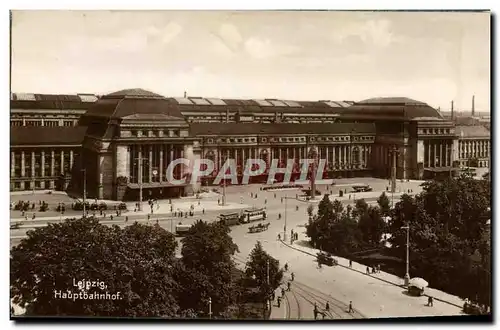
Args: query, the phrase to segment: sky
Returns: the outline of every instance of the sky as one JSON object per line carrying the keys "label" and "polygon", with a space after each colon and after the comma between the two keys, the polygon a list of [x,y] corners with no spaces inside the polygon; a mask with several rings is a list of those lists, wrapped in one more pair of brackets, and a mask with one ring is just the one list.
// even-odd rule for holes
{"label": "sky", "polygon": [[14,11],[12,15],[11,44],[11,92],[64,94],[87,93],[105,94],[127,88],[142,88],[170,97],[181,97],[185,90],[189,96],[224,98],[259,99],[270,98],[296,100],[345,100],[360,101],[371,97],[405,96],[448,110],[453,99],[456,110],[470,110],[474,94],[476,111],[490,111],[490,13],[354,12],[257,11],[251,12],[231,11]]}

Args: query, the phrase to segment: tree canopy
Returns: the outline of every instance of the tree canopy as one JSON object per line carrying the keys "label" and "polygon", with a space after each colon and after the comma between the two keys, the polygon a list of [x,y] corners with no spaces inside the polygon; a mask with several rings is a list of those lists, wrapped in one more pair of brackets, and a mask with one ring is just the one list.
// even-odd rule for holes
{"label": "tree canopy", "polygon": [[[178,315],[179,307],[176,301],[178,287],[172,277],[172,273],[176,243],[173,235],[158,226],[148,226],[137,224],[122,229],[117,226],[110,227],[102,225],[94,218],[74,219],[58,224],[52,224],[27,232],[28,237],[11,249],[11,296],[14,302],[27,310],[27,315],[48,316],[99,316],[174,317]],[[65,293],[69,291],[89,294],[121,294],[116,300],[106,299],[79,299],[75,300],[58,298],[57,293]],[[73,285],[82,280],[99,281],[105,284],[107,288],[92,287],[86,290],[81,290]]]}
{"label": "tree canopy", "polygon": [[199,221],[191,227],[188,235],[182,239],[182,266],[179,270],[177,279],[183,289],[179,302],[182,309],[189,309],[206,311],[208,298],[212,298],[212,312],[216,315],[220,314],[234,301],[231,274],[234,264],[231,257],[239,250],[229,234],[230,230],[228,226],[218,222],[208,224],[204,221]]}
{"label": "tree canopy", "polygon": [[269,294],[279,287],[283,277],[283,271],[279,266],[279,261],[269,255],[263,248],[261,243],[257,242],[250,254],[249,259],[246,264],[245,274],[249,282],[252,283],[259,288],[259,295],[263,302],[267,298]]}

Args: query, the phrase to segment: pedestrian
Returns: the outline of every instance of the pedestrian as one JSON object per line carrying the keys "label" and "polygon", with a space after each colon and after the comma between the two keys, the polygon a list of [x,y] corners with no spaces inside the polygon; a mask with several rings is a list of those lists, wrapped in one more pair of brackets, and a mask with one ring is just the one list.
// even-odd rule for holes
{"label": "pedestrian", "polygon": [[296,206],[296,211],[300,210],[299,209],[299,206]]}
{"label": "pedestrian", "polygon": [[278,218],[280,221],[281,217],[281,213],[278,214]]}
{"label": "pedestrian", "polygon": [[349,267],[352,268],[352,260],[349,260]]}
{"label": "pedestrian", "polygon": [[327,301],[326,303],[325,310],[328,311],[329,311],[329,302]]}
{"label": "pedestrian", "polygon": [[274,198],[276,198],[277,197],[275,192],[274,194]]}
{"label": "pedestrian", "polygon": [[377,267],[378,273],[380,273],[381,269],[381,267],[379,263]]}
{"label": "pedestrian", "polygon": [[266,198],[264,202],[266,202],[263,204],[267,204],[267,199]]}
{"label": "pedestrian", "polygon": [[220,205],[220,199],[218,199],[218,205]]}
{"label": "pedestrian", "polygon": [[159,225],[159,219],[157,219],[156,222],[157,225]]}
{"label": "pedestrian", "polygon": [[288,271],[288,265],[286,262],[284,267],[285,271]]}
{"label": "pedestrian", "polygon": [[292,271],[291,276],[291,280],[294,281],[294,274]]}
{"label": "pedestrian", "polygon": [[428,305],[427,306],[433,307],[433,297],[429,296],[428,299]]}
{"label": "pedestrian", "polygon": [[317,318],[318,310],[317,305],[315,302],[313,311],[314,315],[314,319],[316,320]]}
{"label": "pedestrian", "polygon": [[351,313],[354,312],[352,305],[352,301],[350,301],[349,306],[349,311],[347,312]]}
{"label": "pedestrian", "polygon": [[277,300],[277,307],[279,308],[281,304],[281,297],[278,297]]}
{"label": "pedestrian", "polygon": [[369,274],[370,272],[370,270],[368,266],[366,268],[366,273]]}
{"label": "pedestrian", "polygon": [[285,295],[285,290],[283,287],[281,291],[282,297],[286,296]]}
{"label": "pedestrian", "polygon": [[278,236],[278,240],[281,240],[281,237],[279,233]]}
{"label": "pedestrian", "polygon": [[205,214],[205,209],[203,207],[202,211],[202,214]]}
{"label": "pedestrian", "polygon": [[251,194],[251,198],[253,198],[253,193],[251,191],[250,196]]}
{"label": "pedestrian", "polygon": [[287,285],[287,290],[290,291],[291,289],[291,282],[288,282]]}
{"label": "pedestrian", "polygon": [[112,222],[113,219],[113,215],[110,215],[110,219]]}
{"label": "pedestrian", "polygon": [[147,219],[149,222],[150,218],[150,214],[147,215]]}
{"label": "pedestrian", "polygon": [[128,216],[125,216],[125,222],[128,222]]}

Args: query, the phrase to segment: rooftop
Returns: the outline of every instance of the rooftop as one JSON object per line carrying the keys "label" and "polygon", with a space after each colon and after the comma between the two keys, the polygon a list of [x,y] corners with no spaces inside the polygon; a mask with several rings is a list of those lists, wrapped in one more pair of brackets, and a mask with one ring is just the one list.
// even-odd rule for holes
{"label": "rooftop", "polygon": [[51,127],[45,126],[21,126],[17,127],[11,127],[10,134],[11,145],[81,145],[83,141],[87,127],[83,126],[72,127],[60,126]]}
{"label": "rooftop", "polygon": [[481,125],[458,125],[455,129],[457,136],[467,138],[471,138],[475,137],[480,138],[490,138],[490,131],[483,126]]}

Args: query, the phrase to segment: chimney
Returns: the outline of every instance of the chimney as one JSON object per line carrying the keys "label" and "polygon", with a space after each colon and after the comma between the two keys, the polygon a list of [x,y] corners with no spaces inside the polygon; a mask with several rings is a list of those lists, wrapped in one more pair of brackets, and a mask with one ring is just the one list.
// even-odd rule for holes
{"label": "chimney", "polygon": [[452,99],[451,104],[451,118],[453,121],[454,117],[454,102]]}
{"label": "chimney", "polygon": [[187,93],[188,92],[184,91],[184,98],[187,98]]}
{"label": "chimney", "polygon": [[472,99],[472,117],[474,117],[475,113],[475,97],[473,94]]}

